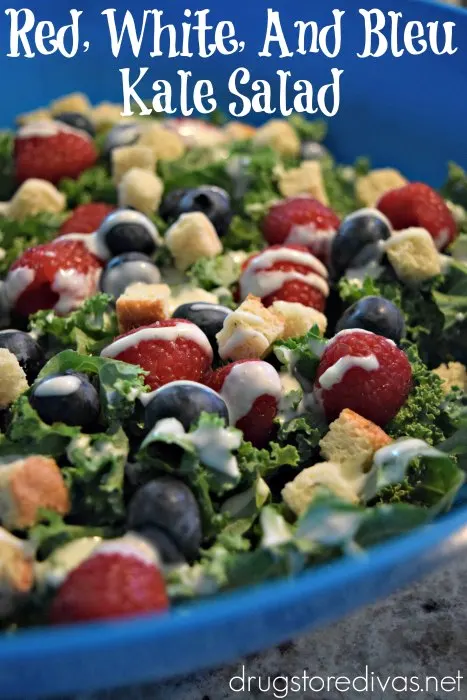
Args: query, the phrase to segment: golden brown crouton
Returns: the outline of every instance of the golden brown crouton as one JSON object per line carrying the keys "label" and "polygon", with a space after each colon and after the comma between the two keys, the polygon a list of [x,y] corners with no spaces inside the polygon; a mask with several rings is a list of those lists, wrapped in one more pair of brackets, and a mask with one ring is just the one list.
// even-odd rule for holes
{"label": "golden brown crouton", "polygon": [[124,175],[133,168],[137,168],[155,173],[156,159],[152,150],[143,146],[126,146],[113,149],[111,154],[112,164],[112,174],[115,184],[119,185]]}
{"label": "golden brown crouton", "polygon": [[433,371],[441,378],[443,391],[447,394],[454,388],[458,388],[465,392],[467,391],[467,371],[464,365],[458,362],[450,362],[446,364],[442,364]]}
{"label": "golden brown crouton", "polygon": [[348,474],[358,474],[367,471],[371,466],[374,453],[382,447],[391,443],[392,439],[378,426],[349,409],[344,409],[336,420],[330,424],[328,433],[320,440],[321,454],[325,459],[341,465],[344,472]]}
{"label": "golden brown crouton", "polygon": [[42,212],[59,213],[65,210],[66,204],[66,197],[52,183],[41,179],[31,178],[22,183],[14,195],[9,204],[7,213],[9,217],[17,220],[22,220],[29,216],[32,216]]}
{"label": "golden brown crouton", "polygon": [[249,140],[254,136],[256,132],[256,128],[252,126],[239,121],[230,121],[224,125],[223,130],[227,137],[228,141],[238,141]]}
{"label": "golden brown crouton", "polygon": [[181,215],[165,233],[165,242],[175,260],[175,267],[179,270],[185,270],[200,258],[205,257],[214,257],[222,252],[223,247],[215,228],[207,216],[201,212],[192,212]]}
{"label": "golden brown crouton", "polygon": [[177,132],[166,128],[159,123],[154,123],[145,127],[137,141],[137,146],[144,146],[149,148],[153,151],[157,161],[171,161],[179,159],[184,155],[186,148],[184,141]]}
{"label": "golden brown crouton", "polygon": [[293,513],[299,516],[306,512],[313,501],[321,485],[328,489],[336,496],[351,503],[358,503],[358,498],[353,485],[350,481],[346,480],[341,470],[341,466],[337,464],[329,462],[319,463],[304,469],[290,482],[286,484],[281,493],[284,501]]}
{"label": "golden brown crouton", "polygon": [[119,329],[120,333],[124,333],[130,330],[151,324],[157,321],[164,320],[170,317],[170,299],[171,291],[169,286],[165,284],[154,284],[136,283],[129,286],[121,296],[116,300],[116,309]]}
{"label": "golden brown crouton", "polygon": [[253,139],[254,143],[261,146],[266,145],[272,148],[282,155],[297,156],[300,152],[300,141],[294,128],[286,120],[272,119],[267,122],[258,128]]}
{"label": "golden brown crouton", "polygon": [[63,515],[69,511],[69,495],[59,467],[53,459],[39,455],[33,455],[26,458],[17,460],[0,465],[0,520],[7,529],[20,529],[35,525],[39,509],[49,509]]}
{"label": "golden brown crouton", "polygon": [[317,310],[297,302],[275,301],[269,309],[274,313],[278,313],[281,318],[285,321],[285,326],[281,336],[282,340],[292,337],[299,337],[306,334],[316,324],[323,335],[326,330],[327,324],[327,319],[325,315]]}
{"label": "golden brown crouton", "polygon": [[303,194],[310,195],[322,203],[328,206],[329,202],[323,179],[321,165],[318,161],[305,161],[299,167],[284,171],[279,178],[278,184],[278,188],[281,194],[285,197],[290,197]]}
{"label": "golden brown crouton", "polygon": [[400,188],[408,183],[405,177],[397,170],[390,168],[379,169],[373,170],[366,175],[358,177],[356,183],[356,194],[359,201],[367,207],[375,207],[382,196],[387,192],[391,190]]}
{"label": "golden brown crouton", "polygon": [[118,186],[118,196],[119,206],[123,208],[132,207],[148,216],[157,211],[162,197],[164,185],[162,181],[154,172],[137,167],[133,167],[123,175]]}
{"label": "golden brown crouton", "polygon": [[432,237],[424,228],[413,227],[402,231],[396,232],[383,244],[389,260],[398,278],[409,285],[417,285],[440,274],[441,270],[441,260]]}
{"label": "golden brown crouton", "polygon": [[6,408],[29,388],[26,376],[16,357],[8,349],[0,348],[0,408]]}
{"label": "golden brown crouton", "polygon": [[281,316],[264,307],[260,299],[252,295],[248,295],[241,305],[226,317],[222,330],[216,336],[218,343],[220,357],[225,360],[259,359],[265,356],[274,342],[280,337],[283,332],[285,324]]}
{"label": "golden brown crouton", "polygon": [[87,114],[91,111],[92,108],[87,96],[82,93],[76,92],[57,99],[50,104],[49,109],[53,117],[64,112],[73,112]]}

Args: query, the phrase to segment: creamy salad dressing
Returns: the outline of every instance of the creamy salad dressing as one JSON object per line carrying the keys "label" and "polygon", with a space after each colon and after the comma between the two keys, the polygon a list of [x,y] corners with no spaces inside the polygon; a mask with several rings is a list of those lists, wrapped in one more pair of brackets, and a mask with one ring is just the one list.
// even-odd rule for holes
{"label": "creamy salad dressing", "polygon": [[92,141],[92,137],[84,130],[79,129],[59,121],[43,119],[45,120],[35,120],[21,127],[15,136],[20,139],[25,138],[43,138],[52,137],[62,132],[73,134],[77,135],[89,141]]}
{"label": "creamy salad dressing", "polygon": [[104,541],[91,551],[91,556],[111,555],[116,554],[126,557],[131,557],[136,558],[149,565],[160,566],[160,561],[157,551],[144,539],[139,537],[135,534],[131,533],[127,533],[123,537],[115,539]]}
{"label": "creamy salad dressing", "polygon": [[289,248],[280,248],[276,249],[267,249],[261,253],[250,262],[245,272],[251,271],[253,273],[260,269],[265,269],[270,267],[277,262],[289,262],[309,267],[324,278],[328,278],[328,273],[326,268],[315,256],[310,253]]}
{"label": "creamy salad dressing", "polygon": [[[150,236],[156,245],[160,245],[162,240],[156,227],[148,217],[136,210],[124,209],[125,210],[115,211],[107,216],[99,228],[99,237],[105,240],[105,236],[112,228],[114,226],[121,224],[137,224],[142,226]],[[102,245],[106,245],[105,244],[102,240]]]}
{"label": "creamy salad dressing", "polygon": [[35,271],[27,267],[18,267],[8,273],[2,290],[7,303],[11,306],[13,306],[22,294],[34,280],[35,276]]}
{"label": "creamy salad dressing", "polygon": [[94,269],[85,274],[80,273],[73,269],[59,269],[56,274],[51,289],[60,296],[53,309],[60,315],[65,315],[80,306],[82,302],[97,292],[98,283],[101,273],[100,269]]}
{"label": "creamy salad dressing", "polygon": [[422,440],[414,438],[403,438],[375,451],[373,463],[376,467],[382,467],[387,463],[396,460],[401,461],[402,466],[407,466],[411,460],[418,456],[436,456],[440,454],[439,450],[432,447]]}
{"label": "creamy salad dressing", "polygon": [[336,229],[317,229],[315,225],[311,224],[293,226],[284,243],[287,244],[298,244],[308,246],[313,246],[314,252],[322,256],[328,256],[334,238],[336,233]]}
{"label": "creamy salad dressing", "polygon": [[206,336],[197,326],[186,323],[179,323],[173,326],[163,327],[153,327],[143,328],[134,332],[115,341],[101,351],[101,356],[113,358],[142,342],[153,341],[162,341],[173,342],[180,338],[184,338],[193,342],[200,346],[211,359],[213,355],[212,348]]}
{"label": "creamy salad dressing", "polygon": [[250,294],[260,297],[269,295],[281,288],[286,282],[293,281],[299,281],[317,289],[326,297],[329,295],[329,286],[324,278],[315,273],[304,274],[294,270],[285,271],[277,270],[258,272],[254,275],[241,279],[240,285],[243,298]]}
{"label": "creamy salad dressing", "polygon": [[103,241],[101,236],[100,236],[95,232],[91,234],[72,233],[60,236],[55,240],[60,241],[78,241],[82,243],[92,255],[103,261],[107,261],[113,256]]}
{"label": "creamy salad dressing", "polygon": [[66,545],[55,550],[51,556],[43,562],[37,563],[35,569],[36,575],[36,579],[41,583],[51,587],[58,587],[63,581],[69,573],[89,557],[102,540],[102,537],[85,537],[73,541]]}
{"label": "creamy salad dressing", "polygon": [[321,375],[319,379],[319,383],[322,388],[326,390],[330,389],[336,384],[340,383],[345,375],[350,369],[357,368],[361,368],[368,372],[376,370],[380,367],[378,360],[374,354],[370,354],[367,356],[353,356],[347,355],[341,358]]}
{"label": "creamy salad dressing", "polygon": [[250,412],[256,399],[263,395],[272,396],[279,404],[282,394],[282,387],[280,378],[276,370],[268,363],[260,361],[253,361],[239,364],[234,366],[227,376],[219,393],[226,403],[229,411],[230,424],[234,425]]}
{"label": "creamy salad dressing", "polygon": [[39,397],[60,397],[67,396],[77,391],[81,385],[81,380],[76,376],[70,376],[64,375],[57,377],[53,377],[38,385],[35,391],[35,395]]}

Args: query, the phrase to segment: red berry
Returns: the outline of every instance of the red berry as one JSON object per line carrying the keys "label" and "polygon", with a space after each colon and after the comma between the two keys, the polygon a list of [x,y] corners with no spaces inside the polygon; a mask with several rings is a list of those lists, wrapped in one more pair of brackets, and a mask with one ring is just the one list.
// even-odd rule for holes
{"label": "red berry", "polygon": [[329,290],[326,280],[327,272],[323,264],[303,246],[293,245],[286,246],[271,246],[260,253],[252,255],[243,265],[243,269],[239,284],[240,290],[240,298],[244,299],[249,294],[261,297],[262,303],[267,307],[280,300],[300,303],[323,312]]}
{"label": "red berry", "polygon": [[386,425],[396,414],[405,402],[412,388],[412,369],[406,354],[387,338],[363,330],[354,329],[340,332],[330,340],[322,356],[317,372],[314,388],[315,396],[322,404],[328,422],[334,420],[345,407],[381,426]]}
{"label": "red berry", "polygon": [[395,230],[400,230],[412,227],[421,227],[426,229],[432,236],[439,251],[445,248],[458,236],[458,228],[455,220],[442,197],[428,185],[421,183],[411,183],[402,187],[388,192],[381,197],[377,205],[379,210],[387,216]]}
{"label": "red berry", "polygon": [[51,243],[40,245],[26,250],[12,265],[5,282],[6,294],[15,312],[25,317],[42,309],[54,309],[57,313],[64,315],[79,306],[82,301],[96,293],[102,264],[95,256],[91,254],[83,242],[75,240],[57,240]]}
{"label": "red berry", "polygon": [[194,324],[189,321],[180,319],[172,319],[156,322],[148,326],[140,327],[120,336],[110,345],[101,352],[103,356],[114,358],[130,364],[138,365],[148,372],[145,378],[146,383],[154,390],[170,382],[178,380],[186,380],[199,382],[203,379],[210,368],[213,355],[209,341],[203,332]]}
{"label": "red berry", "polygon": [[62,624],[136,615],[154,612],[161,613],[168,609],[169,605],[162,574],[154,563],[139,556],[109,551],[92,555],[70,573],[60,587],[51,607],[50,616],[52,624]]}
{"label": "red berry", "polygon": [[92,233],[96,231],[107,216],[115,210],[114,206],[105,203],[95,202],[91,202],[77,206],[70,216],[62,225],[58,235],[63,235],[75,233]]}
{"label": "red berry", "polygon": [[329,208],[314,198],[301,196],[287,199],[272,206],[263,220],[262,225],[263,234],[269,244],[300,243],[306,245],[307,249],[327,264],[333,237],[340,223],[339,217]]}
{"label": "red berry", "polygon": [[277,371],[268,363],[258,360],[241,360],[232,363],[213,372],[206,381],[207,385],[219,393],[227,404],[229,410],[230,422],[243,432],[245,440],[250,441],[255,447],[264,447],[271,440],[274,430],[274,419],[277,415],[278,407],[282,392],[281,382]]}
{"label": "red berry", "polygon": [[85,170],[93,166],[97,161],[98,153],[91,138],[76,130],[72,130],[55,122],[46,122],[47,128],[42,132],[47,135],[41,135],[39,127],[34,132],[33,125],[29,125],[18,132],[15,142],[14,154],[16,179],[20,183],[30,178],[39,178],[55,183],[65,177],[76,178]]}

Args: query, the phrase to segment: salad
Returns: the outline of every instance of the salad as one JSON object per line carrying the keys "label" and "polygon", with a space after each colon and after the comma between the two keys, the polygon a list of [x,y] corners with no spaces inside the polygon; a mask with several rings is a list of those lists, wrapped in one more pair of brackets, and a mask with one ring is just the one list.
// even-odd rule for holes
{"label": "salad", "polygon": [[364,157],[352,166],[339,164],[323,144],[327,125],[295,115],[256,128],[215,115],[212,122],[189,119],[120,119],[120,106],[104,103],[93,107],[84,95],[72,94],[19,119],[16,129],[0,136],[0,321],[0,574],[1,578],[0,619],[7,632],[26,625],[59,624],[147,613],[161,614],[188,600],[300,572],[343,555],[363,557],[373,544],[428,523],[451,507],[464,482],[467,446],[467,174],[453,163],[442,190],[409,181],[393,168],[374,169]]}

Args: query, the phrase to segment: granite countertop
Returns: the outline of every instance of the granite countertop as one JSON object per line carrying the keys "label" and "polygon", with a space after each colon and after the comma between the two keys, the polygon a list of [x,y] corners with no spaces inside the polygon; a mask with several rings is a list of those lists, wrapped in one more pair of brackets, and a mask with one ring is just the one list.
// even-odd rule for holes
{"label": "granite countertop", "polygon": [[267,677],[303,675],[305,669],[312,675],[346,675],[352,678],[361,674],[367,665],[375,674],[397,676],[435,676],[439,679],[465,672],[465,679],[460,681],[461,693],[455,688],[450,692],[432,690],[424,693],[397,693],[391,690],[368,693],[352,691],[337,693],[289,692],[287,697],[296,700],[316,698],[320,700],[360,700],[364,697],[374,700],[391,700],[422,697],[426,700],[440,700],[467,697],[467,603],[467,561],[459,560],[448,568],[437,572],[388,599],[366,608],[331,626],[211,672],[198,674],[157,685],[150,685],[100,693],[80,695],[70,700],[231,700],[242,697],[267,699],[275,697],[273,693],[250,692],[233,692],[229,687],[229,680],[241,671],[242,663],[246,666],[249,674]]}

